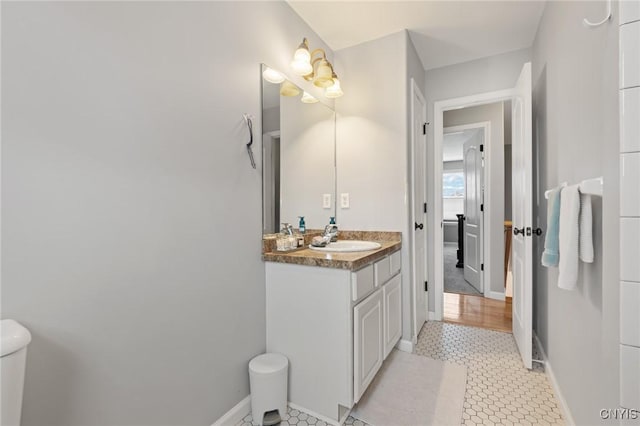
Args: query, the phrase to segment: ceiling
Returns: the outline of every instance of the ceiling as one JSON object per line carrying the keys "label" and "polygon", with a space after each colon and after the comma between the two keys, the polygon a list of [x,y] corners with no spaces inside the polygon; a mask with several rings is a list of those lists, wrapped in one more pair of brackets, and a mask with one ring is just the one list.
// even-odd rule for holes
{"label": "ceiling", "polygon": [[532,45],[545,4],[543,0],[533,1],[514,0],[508,1],[454,0],[442,1],[318,1],[288,0],[289,4],[334,51],[379,38],[405,29],[409,30],[411,38],[426,70],[468,61],[528,47]]}

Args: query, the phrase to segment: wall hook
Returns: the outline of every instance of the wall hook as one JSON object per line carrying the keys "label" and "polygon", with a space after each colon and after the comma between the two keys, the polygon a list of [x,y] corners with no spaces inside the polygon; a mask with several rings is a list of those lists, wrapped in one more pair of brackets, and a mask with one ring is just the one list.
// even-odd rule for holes
{"label": "wall hook", "polygon": [[247,125],[249,132],[249,141],[246,145],[247,150],[250,160],[251,166],[255,169],[256,169],[256,165],[252,149],[253,139],[252,117],[248,114],[244,113],[243,117]]}
{"label": "wall hook", "polygon": [[611,19],[612,13],[612,8],[611,6],[612,0],[607,0],[607,16],[601,21],[596,23],[590,22],[586,17],[583,21],[583,23],[587,26],[592,27],[596,27],[601,25],[605,23]]}

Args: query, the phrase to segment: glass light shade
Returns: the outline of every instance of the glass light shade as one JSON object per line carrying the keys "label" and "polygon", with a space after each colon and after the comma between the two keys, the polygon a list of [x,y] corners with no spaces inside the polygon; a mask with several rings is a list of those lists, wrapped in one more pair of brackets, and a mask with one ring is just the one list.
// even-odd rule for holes
{"label": "glass light shade", "polygon": [[332,76],[333,75],[333,71],[330,64],[326,59],[322,59],[319,63],[316,71],[314,81],[313,79],[313,84],[318,87],[325,88],[332,86],[334,84]]}
{"label": "glass light shade", "polygon": [[271,68],[267,67],[263,72],[263,78],[267,81],[271,83],[278,84],[282,83],[285,79],[284,75],[278,71],[275,70]]}
{"label": "glass light shade", "polygon": [[313,72],[313,68],[310,62],[310,55],[309,50],[303,47],[299,47],[295,52],[293,61],[291,62],[291,66],[296,74],[303,76],[309,74]]}
{"label": "glass light shade", "polygon": [[300,93],[300,89],[295,85],[286,79],[281,85],[280,88],[280,94],[281,96],[290,97],[298,96]]}
{"label": "glass light shade", "polygon": [[317,99],[305,91],[302,96],[301,101],[304,103],[311,104],[316,103],[319,101]]}
{"label": "glass light shade", "polygon": [[341,88],[339,79],[334,77],[333,81],[333,85],[325,89],[325,96],[328,98],[337,98],[343,96],[343,92]]}

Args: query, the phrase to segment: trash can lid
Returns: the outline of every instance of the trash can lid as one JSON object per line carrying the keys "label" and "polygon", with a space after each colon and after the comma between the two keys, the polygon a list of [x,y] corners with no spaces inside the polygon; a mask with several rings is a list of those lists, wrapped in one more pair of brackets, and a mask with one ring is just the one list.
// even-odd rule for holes
{"label": "trash can lid", "polygon": [[19,350],[23,348],[29,344],[31,340],[31,334],[27,329],[14,320],[10,319],[1,320],[0,329],[1,340],[0,341],[0,348],[1,356],[3,357]]}
{"label": "trash can lid", "polygon": [[249,366],[250,370],[256,373],[261,374],[268,374],[280,371],[287,368],[288,364],[288,359],[284,355],[276,353],[268,353],[257,356],[250,361]]}

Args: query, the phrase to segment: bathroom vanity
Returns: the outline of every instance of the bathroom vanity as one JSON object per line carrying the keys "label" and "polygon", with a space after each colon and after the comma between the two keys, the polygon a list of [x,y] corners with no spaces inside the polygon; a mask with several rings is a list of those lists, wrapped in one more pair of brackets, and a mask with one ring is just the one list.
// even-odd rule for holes
{"label": "bathroom vanity", "polygon": [[359,400],[376,375],[384,360],[399,340],[402,332],[401,315],[402,304],[401,289],[400,233],[387,233],[387,240],[377,239],[381,246],[378,250],[347,253],[326,253],[305,249],[289,253],[264,253],[263,257],[266,262],[266,319],[267,351],[285,354],[290,360],[289,383],[289,400],[292,405],[334,424],[342,423],[355,403]]}

